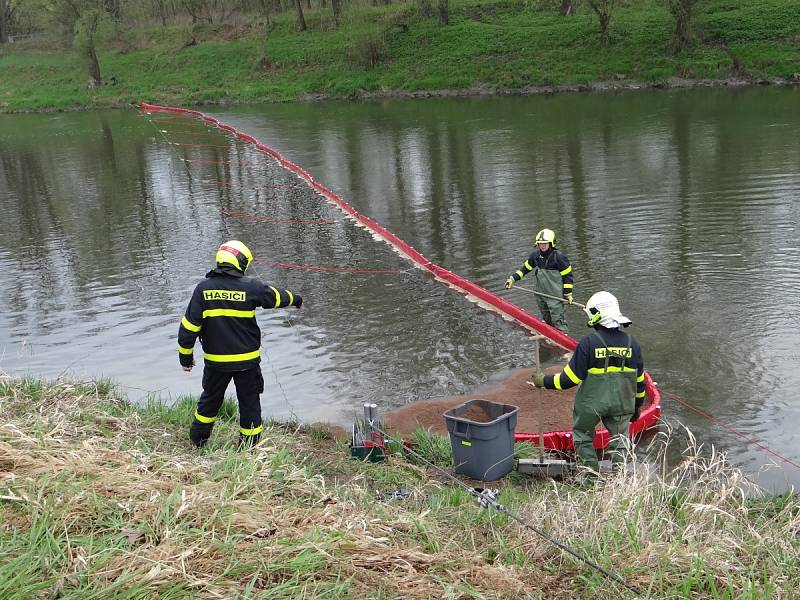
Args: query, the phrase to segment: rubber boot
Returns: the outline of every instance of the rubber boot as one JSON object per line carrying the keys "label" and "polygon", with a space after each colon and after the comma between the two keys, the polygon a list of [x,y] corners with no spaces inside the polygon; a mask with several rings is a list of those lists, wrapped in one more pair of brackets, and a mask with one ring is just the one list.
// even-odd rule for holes
{"label": "rubber boot", "polygon": [[189,440],[195,447],[200,448],[207,442],[210,437],[214,423],[201,423],[195,419],[191,425],[189,433]]}

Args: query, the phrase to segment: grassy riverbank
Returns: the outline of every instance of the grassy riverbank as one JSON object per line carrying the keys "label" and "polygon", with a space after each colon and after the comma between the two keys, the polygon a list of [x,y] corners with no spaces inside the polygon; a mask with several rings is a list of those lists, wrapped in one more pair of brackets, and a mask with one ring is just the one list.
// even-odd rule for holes
{"label": "grassy riverbank", "polygon": [[[398,454],[385,463],[369,464],[348,459],[347,447],[322,428],[270,424],[258,449],[242,453],[235,450],[236,425],[229,407],[208,448],[197,452],[184,440],[193,405],[133,407],[117,397],[109,383],[56,383],[0,379],[0,598],[127,598],[243,597],[282,598],[320,597],[343,598],[621,598],[628,592],[497,512],[479,508],[469,495]],[[741,496],[742,477],[719,458],[704,461],[689,451],[684,465],[655,479],[625,473],[597,488],[539,483],[512,476],[502,482],[501,502],[535,526],[621,576],[653,598],[790,598],[800,586],[799,546],[800,504],[796,497]],[[420,435],[420,448],[440,462],[448,454],[446,439]],[[404,500],[381,500],[381,493],[403,487],[413,492]]]}
{"label": "grassy riverbank", "polygon": [[297,33],[295,16],[288,12],[273,17],[270,24],[253,22],[239,28],[184,25],[110,33],[99,54],[104,79],[117,82],[88,92],[86,68],[75,52],[5,44],[0,55],[0,112],[116,106],[143,100],[183,105],[206,102],[280,101],[314,97],[350,97],[440,92],[457,93],[533,93],[554,87],[668,85],[676,78],[692,80],[800,80],[800,0],[763,0],[759,2],[702,1],[695,22],[697,42],[678,54],[671,49],[672,19],[663,1],[635,0],[615,8],[607,42],[600,37],[597,17],[581,3],[575,16],[559,17],[556,2],[451,0],[449,26],[439,27],[435,17],[421,18],[411,3],[381,6],[349,5],[339,28],[335,28],[329,10],[306,10],[309,31]]}

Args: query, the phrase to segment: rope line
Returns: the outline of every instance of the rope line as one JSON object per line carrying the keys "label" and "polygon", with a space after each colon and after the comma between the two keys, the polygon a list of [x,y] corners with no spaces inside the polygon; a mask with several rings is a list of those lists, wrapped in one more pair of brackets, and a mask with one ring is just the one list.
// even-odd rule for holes
{"label": "rope line", "polygon": [[387,439],[397,444],[399,443],[404,450],[412,454],[420,460],[452,481],[478,500],[505,514],[525,528],[535,533],[550,543],[587,565],[596,570],[611,580],[621,585],[637,595],[642,594],[639,589],[626,581],[619,575],[603,567],[561,542],[555,539],[542,530],[528,523],[523,519],[495,500],[480,493],[474,488],[470,487],[450,473],[436,465],[417,452],[407,446],[402,445],[402,441],[393,438],[370,420],[369,425],[379,432]]}
{"label": "rope line", "polygon": [[659,387],[662,393],[668,397],[715,424],[747,441],[747,442],[772,455],[784,462],[800,469],[800,464],[790,459],[776,451],[756,438],[731,426],[707,412],[678,397],[678,396]]}
{"label": "rope line", "polygon": [[253,262],[271,265],[286,269],[293,269],[333,273],[365,274],[366,275],[384,275],[389,274],[394,275],[404,273],[404,271],[393,269],[367,269],[340,267],[327,267],[289,263],[285,263],[270,259],[258,257],[254,257]]}

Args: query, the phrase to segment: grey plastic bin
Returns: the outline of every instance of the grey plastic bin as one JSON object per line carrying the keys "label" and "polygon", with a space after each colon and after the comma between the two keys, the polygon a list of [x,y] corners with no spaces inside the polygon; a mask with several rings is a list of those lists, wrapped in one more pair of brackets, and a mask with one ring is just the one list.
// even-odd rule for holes
{"label": "grey plastic bin", "polygon": [[[514,435],[517,419],[518,406],[500,403],[475,398],[448,410],[444,414],[452,448],[455,471],[477,480],[488,481],[499,479],[512,470],[514,463]],[[491,420],[484,422],[473,421],[462,416],[474,406],[479,407]]]}

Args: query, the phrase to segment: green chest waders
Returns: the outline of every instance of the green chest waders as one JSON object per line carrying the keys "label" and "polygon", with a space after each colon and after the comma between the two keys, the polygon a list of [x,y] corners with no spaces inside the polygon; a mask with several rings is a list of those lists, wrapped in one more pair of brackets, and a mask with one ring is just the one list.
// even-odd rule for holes
{"label": "green chest waders", "polygon": [[[568,333],[568,327],[564,313],[564,303],[554,299],[546,298],[537,295],[536,298],[538,307],[542,317],[545,322],[557,328],[565,333]],[[539,292],[560,298],[563,296],[563,281],[560,272],[556,269],[545,269],[537,268],[534,270],[535,282],[534,289]],[[547,267],[550,260],[554,256],[550,256],[545,264]]]}
{"label": "green chest waders", "polygon": [[580,385],[576,394],[573,413],[573,433],[577,456],[581,462],[595,470],[600,470],[593,444],[596,424],[602,420],[611,437],[609,448],[614,463],[619,462],[624,458],[620,451],[625,447],[630,418],[635,408],[636,380],[637,375],[636,370],[626,365],[632,353],[629,334],[626,342],[627,348],[620,367],[609,366],[609,350],[601,335],[595,330],[594,332],[606,348],[606,353],[603,368],[592,368]]}

